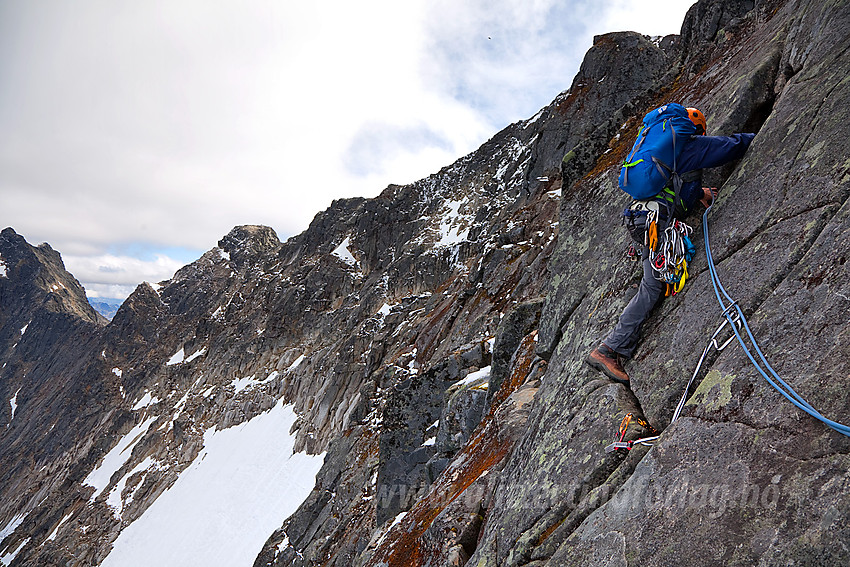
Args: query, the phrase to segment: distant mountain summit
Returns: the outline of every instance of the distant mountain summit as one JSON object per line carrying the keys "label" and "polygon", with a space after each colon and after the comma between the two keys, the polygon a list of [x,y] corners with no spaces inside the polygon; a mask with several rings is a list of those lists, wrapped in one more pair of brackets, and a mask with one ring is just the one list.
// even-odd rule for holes
{"label": "distant mountain summit", "polygon": [[58,314],[72,315],[89,322],[102,324],[106,322],[97,315],[86,299],[84,290],[78,281],[66,270],[59,253],[45,243],[36,247],[29,244],[11,228],[4,228],[0,234],[0,290],[3,300],[3,310],[0,314],[0,325],[21,322],[26,315],[36,313],[43,310]]}
{"label": "distant mountain summit", "polygon": [[111,298],[88,298],[89,302],[95,310],[108,320],[112,320],[112,319],[124,300]]}

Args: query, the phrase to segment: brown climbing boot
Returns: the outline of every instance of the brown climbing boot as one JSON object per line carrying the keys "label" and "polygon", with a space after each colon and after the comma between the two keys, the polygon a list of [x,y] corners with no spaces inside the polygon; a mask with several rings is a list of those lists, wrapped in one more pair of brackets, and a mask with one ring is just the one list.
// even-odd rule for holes
{"label": "brown climbing boot", "polygon": [[607,346],[603,343],[589,354],[585,361],[592,367],[600,371],[613,381],[630,387],[630,379],[623,367],[621,363],[621,356]]}

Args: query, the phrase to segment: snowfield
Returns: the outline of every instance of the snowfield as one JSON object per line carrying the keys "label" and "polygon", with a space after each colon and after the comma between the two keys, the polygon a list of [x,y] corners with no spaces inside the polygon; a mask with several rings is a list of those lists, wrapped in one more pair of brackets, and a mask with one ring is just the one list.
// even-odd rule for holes
{"label": "snowfield", "polygon": [[180,567],[188,565],[204,565],[210,567],[251,567],[267,539],[306,498],[314,486],[316,476],[324,460],[324,455],[293,454],[295,437],[288,434],[297,417],[291,406],[280,401],[274,408],[240,425],[219,431],[214,428],[207,431],[204,438],[204,448],[171,488],[161,495],[142,516],[123,530],[102,565],[106,567]]}
{"label": "snowfield", "polygon": [[96,489],[89,501],[94,501],[108,485],[111,478],[126,462],[130,457],[135,446],[142,438],[156,419],[155,415],[151,416],[128,432],[103,458],[100,463],[84,480],[82,484],[94,487]]}

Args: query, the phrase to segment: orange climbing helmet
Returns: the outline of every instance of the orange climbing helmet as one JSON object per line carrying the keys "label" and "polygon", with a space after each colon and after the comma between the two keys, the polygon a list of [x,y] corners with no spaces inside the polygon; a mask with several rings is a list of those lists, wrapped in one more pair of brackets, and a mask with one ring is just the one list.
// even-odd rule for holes
{"label": "orange climbing helmet", "polygon": [[705,135],[707,127],[706,120],[702,112],[698,109],[690,107],[686,109],[691,120],[698,128],[698,135]]}

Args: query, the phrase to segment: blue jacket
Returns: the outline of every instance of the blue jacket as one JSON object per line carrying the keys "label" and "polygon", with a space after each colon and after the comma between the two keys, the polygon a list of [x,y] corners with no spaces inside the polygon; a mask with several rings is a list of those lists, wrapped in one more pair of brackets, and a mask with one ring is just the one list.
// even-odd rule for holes
{"label": "blue jacket", "polygon": [[[685,181],[680,193],[681,204],[684,210],[679,212],[688,213],[703,196],[701,169],[720,166],[743,156],[755,135],[751,133],[741,133],[728,136],[706,136],[696,135],[691,137],[682,149],[677,161],[677,169],[679,174]],[[669,194],[673,189],[665,189]]]}

